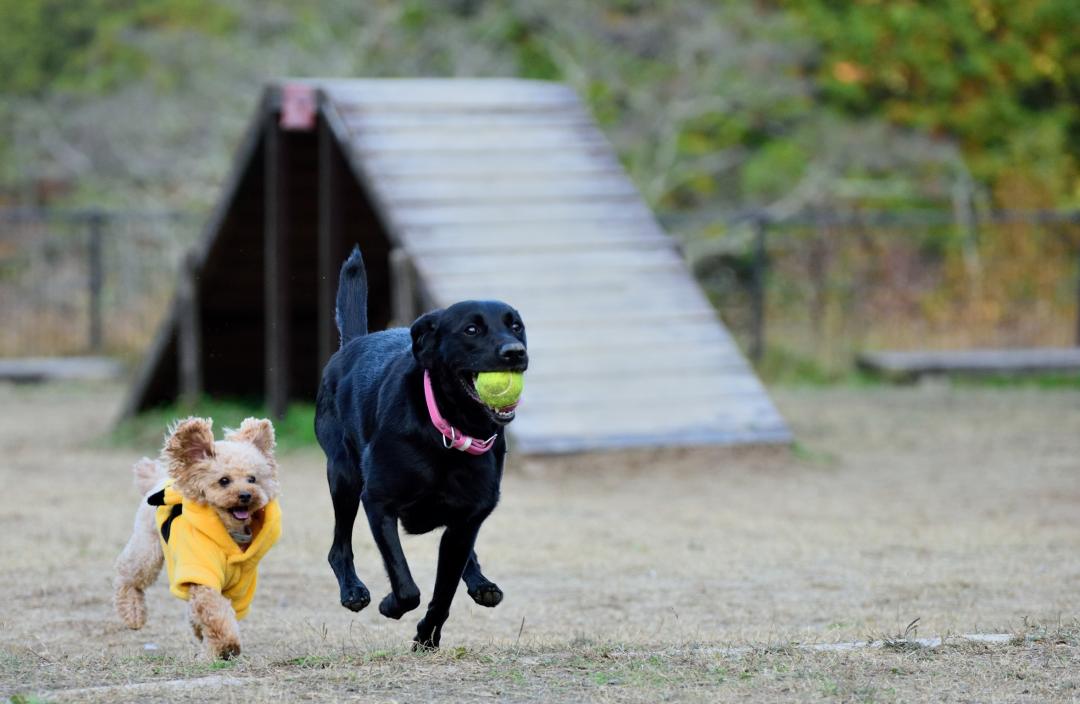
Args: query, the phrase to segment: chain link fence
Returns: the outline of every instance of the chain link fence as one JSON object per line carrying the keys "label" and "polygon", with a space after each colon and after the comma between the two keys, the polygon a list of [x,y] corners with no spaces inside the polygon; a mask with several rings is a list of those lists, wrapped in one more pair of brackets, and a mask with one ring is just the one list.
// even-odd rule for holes
{"label": "chain link fence", "polygon": [[169,302],[181,258],[197,237],[200,218],[187,212],[77,211],[17,209],[0,211],[0,357],[68,356],[89,354],[131,358],[140,354],[153,336]]}

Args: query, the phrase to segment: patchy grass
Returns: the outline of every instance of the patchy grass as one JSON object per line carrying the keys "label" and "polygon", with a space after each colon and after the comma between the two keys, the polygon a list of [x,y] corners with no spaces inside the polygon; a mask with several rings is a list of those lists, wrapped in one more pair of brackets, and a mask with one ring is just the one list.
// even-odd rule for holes
{"label": "patchy grass", "polygon": [[996,388],[1005,389],[1080,390],[1080,373],[1036,373],[1034,374],[1000,374],[975,376],[961,375],[950,377],[954,384],[962,388]]}
{"label": "patchy grass", "polygon": [[[107,436],[106,441],[115,446],[157,447],[161,445],[166,428],[178,419],[193,416],[209,417],[214,419],[216,435],[220,436],[222,429],[238,427],[242,420],[248,417],[264,417],[268,415],[265,407],[256,402],[239,399],[218,399],[204,398],[190,408],[173,405],[156,408],[122,422]],[[274,423],[279,447],[286,451],[316,445],[314,430],[314,404],[293,404],[288,407],[285,418]]]}
{"label": "patchy grass", "polygon": [[[202,662],[183,619],[183,608],[161,581],[148,590],[149,622],[140,632],[126,630],[111,611],[111,564],[129,533],[136,500],[129,472],[132,460],[158,447],[165,419],[154,420],[151,438],[136,445],[102,441],[121,391],[99,387],[0,387],[0,570],[7,598],[0,602],[0,700],[17,696],[49,701],[451,701],[487,699],[516,702],[797,701],[1075,701],[1080,695],[1080,652],[1076,457],[1080,456],[1080,405],[1072,392],[952,387],[780,387],[773,394],[800,441],[794,450],[691,450],[601,454],[540,460],[511,454],[501,504],[484,526],[477,549],[486,572],[508,595],[496,610],[477,607],[460,591],[437,654],[413,654],[408,646],[420,609],[397,622],[382,618],[372,606],[357,615],[342,609],[325,557],[334,527],[321,453],[305,446],[281,452],[284,535],[262,564],[257,602],[242,625],[244,656],[222,665]],[[402,539],[423,595],[430,595],[438,549],[438,534]],[[388,589],[379,556],[362,524],[355,531],[356,567],[377,601]],[[989,644],[949,639],[937,648],[904,646],[905,639],[972,632],[1014,633],[1010,642]],[[895,646],[849,651],[809,650],[803,644],[882,639],[892,633]],[[212,408],[219,425],[238,422],[252,407]]]}
{"label": "patchy grass", "polygon": [[[1080,656],[1075,647],[1056,644],[1077,638],[1074,626],[1047,639],[992,646],[949,645],[920,651],[862,650],[837,653],[816,652],[793,645],[726,652],[692,642],[678,645],[612,642],[581,646],[555,642],[516,647],[482,646],[419,654],[400,646],[373,658],[375,651],[323,653],[283,661],[243,655],[224,678],[208,677],[205,670],[180,661],[167,671],[147,669],[147,662],[129,659],[83,661],[68,659],[67,666],[74,670],[91,665],[100,672],[90,690],[60,676],[39,695],[61,701],[135,702],[156,699],[199,701],[215,698],[231,701],[336,700],[364,693],[373,700],[448,701],[482,698],[527,702],[621,701],[626,702],[685,701],[724,701],[759,702],[821,698],[838,701],[895,702],[932,699],[1069,701],[1080,688]],[[184,690],[184,677],[194,681],[196,688]],[[42,701],[37,694],[25,694],[23,701]]]}

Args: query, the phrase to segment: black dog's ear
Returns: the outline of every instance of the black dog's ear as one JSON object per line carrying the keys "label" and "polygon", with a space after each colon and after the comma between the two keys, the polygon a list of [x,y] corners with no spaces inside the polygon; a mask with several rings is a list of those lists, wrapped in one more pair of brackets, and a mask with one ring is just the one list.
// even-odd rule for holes
{"label": "black dog's ear", "polygon": [[440,309],[424,314],[413,323],[410,329],[412,344],[412,353],[422,368],[432,368],[435,361],[435,352],[437,344],[437,332],[442,310]]}

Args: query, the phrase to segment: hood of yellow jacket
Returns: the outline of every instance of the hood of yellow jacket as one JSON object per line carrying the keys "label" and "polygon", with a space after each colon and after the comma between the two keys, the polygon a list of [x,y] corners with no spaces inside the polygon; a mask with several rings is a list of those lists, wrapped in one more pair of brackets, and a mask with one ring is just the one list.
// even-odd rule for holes
{"label": "hood of yellow jacket", "polygon": [[207,536],[225,552],[230,563],[242,562],[251,559],[259,559],[277,542],[281,532],[281,512],[278,500],[274,499],[261,509],[252,513],[252,540],[245,549],[241,549],[230,535],[213,508],[185,497],[173,488],[173,480],[169,479],[160,493],[152,498],[155,505],[182,505],[181,517],[193,527]]}

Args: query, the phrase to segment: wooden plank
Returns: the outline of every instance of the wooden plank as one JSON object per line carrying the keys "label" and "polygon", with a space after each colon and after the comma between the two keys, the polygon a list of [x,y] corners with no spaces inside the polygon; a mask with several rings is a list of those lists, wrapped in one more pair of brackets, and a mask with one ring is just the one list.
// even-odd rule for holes
{"label": "wooden plank", "polygon": [[711,309],[675,310],[667,310],[654,312],[622,311],[611,313],[599,319],[586,309],[580,307],[559,313],[535,313],[526,317],[526,325],[535,328],[539,326],[561,326],[570,329],[594,325],[606,329],[619,329],[636,325],[650,325],[662,329],[676,328],[689,322],[719,324],[715,310]]}
{"label": "wooden plank", "polygon": [[264,203],[266,210],[264,225],[264,237],[266,349],[265,390],[268,411],[273,418],[279,420],[284,418],[289,398],[290,304],[289,288],[288,225],[288,175],[285,163],[285,140],[277,123],[276,114],[272,112],[267,115],[264,163]]}
{"label": "wooden plank", "polygon": [[332,100],[344,108],[354,104],[371,110],[374,106],[397,107],[408,106],[415,110],[426,110],[469,107],[497,110],[520,108],[534,110],[546,107],[561,107],[579,105],[580,101],[572,89],[562,84],[518,79],[469,79],[465,78],[435,79],[418,79],[368,80],[346,79],[308,79],[323,89]]}
{"label": "wooden plank", "polygon": [[425,258],[424,271],[434,277],[445,275],[467,275],[482,274],[493,271],[511,271],[519,280],[522,273],[558,267],[565,272],[585,272],[623,270],[637,271],[643,268],[665,269],[675,266],[682,268],[682,280],[691,280],[685,269],[684,261],[679,253],[673,249],[640,251],[636,250],[592,251],[586,252],[524,253],[495,249],[482,254],[456,255],[452,254],[433,258]]}
{"label": "wooden plank", "polygon": [[593,319],[624,315],[631,312],[635,317],[649,315],[660,316],[677,312],[683,314],[691,312],[714,313],[714,307],[702,296],[676,295],[662,297],[644,290],[633,296],[608,295],[603,297],[577,298],[567,296],[557,300],[546,300],[542,297],[528,298],[512,295],[490,296],[476,300],[503,300],[516,308],[531,327],[534,320],[550,320],[561,316],[566,317],[587,314]]}
{"label": "wooden plank", "polygon": [[636,197],[638,193],[635,186],[628,179],[611,176],[604,179],[589,175],[553,175],[528,176],[495,180],[484,179],[431,179],[389,180],[376,182],[376,189],[384,201],[398,207],[428,203],[465,203],[474,202],[489,203],[501,201],[568,201],[616,197]]}
{"label": "wooden plank", "polygon": [[[530,274],[528,280],[521,279],[524,271],[498,270],[480,281],[476,273],[442,270],[436,274],[427,270],[430,260],[417,258],[417,268],[438,296],[442,290],[457,294],[466,291],[475,291],[478,296],[488,293],[497,293],[510,290],[518,282],[521,291],[530,286],[535,290],[545,287],[570,287],[583,286],[595,291],[610,288],[628,291],[648,286],[652,281],[663,286],[665,281],[676,280],[680,265],[675,263],[644,264],[637,266],[627,266],[620,269],[604,269],[586,272],[578,271],[538,270]],[[440,296],[440,300],[456,300],[457,296]],[[553,296],[560,292],[552,290]],[[561,293],[569,292],[564,288]]]}
{"label": "wooden plank", "polygon": [[593,253],[598,252],[672,250],[678,251],[678,242],[663,235],[651,236],[636,235],[592,237],[586,236],[573,240],[574,236],[554,231],[550,239],[530,240],[514,237],[508,239],[505,235],[485,236],[481,234],[456,242],[451,238],[439,237],[417,242],[408,240],[408,250],[416,257],[439,257],[449,255],[484,255],[496,249],[512,255],[540,254],[572,251]]}
{"label": "wooden plank", "polygon": [[421,247],[428,243],[434,246],[443,246],[450,243],[492,245],[503,243],[532,243],[541,248],[549,241],[561,242],[569,246],[580,241],[611,242],[618,243],[631,239],[662,241],[674,244],[678,241],[668,236],[652,218],[634,222],[603,222],[565,223],[556,228],[545,225],[523,222],[516,224],[510,229],[503,223],[477,223],[468,225],[436,224],[407,226],[401,230],[402,237],[408,241],[410,246]]}
{"label": "wooden plank", "polygon": [[753,403],[760,395],[755,394],[742,399],[733,399],[726,405],[706,404],[682,405],[674,404],[653,408],[647,413],[642,413],[640,407],[627,408],[621,412],[615,408],[600,410],[585,404],[562,408],[559,412],[530,414],[524,402],[520,407],[513,431],[523,434],[538,435],[628,434],[684,432],[694,430],[728,430],[737,429],[745,432],[783,427],[783,420],[771,405]]}
{"label": "wooden plank", "polygon": [[396,210],[391,214],[394,224],[399,227],[406,227],[429,224],[460,224],[505,223],[508,227],[524,221],[535,223],[557,223],[602,221],[607,222],[630,222],[653,217],[651,212],[637,197],[596,199],[591,202],[566,204],[536,204],[524,202],[518,204],[476,205],[447,205],[415,206],[408,209]]}
{"label": "wooden plank", "polygon": [[361,155],[420,154],[428,155],[445,153],[507,151],[518,153],[536,151],[572,151],[602,148],[609,145],[603,135],[594,129],[538,128],[526,129],[494,129],[483,131],[464,129],[451,129],[401,133],[378,131],[353,133],[352,148]]}
{"label": "wooden plank", "polygon": [[605,433],[596,432],[586,427],[577,433],[532,433],[519,428],[510,430],[512,451],[516,453],[542,455],[569,454],[610,450],[628,450],[644,448],[706,446],[763,445],[783,445],[791,443],[793,439],[787,427],[781,423],[774,426],[749,429],[716,427],[712,428],[695,428],[657,432],[622,433],[617,431]]}
{"label": "wooden plank", "polygon": [[628,326],[615,330],[586,326],[581,329],[566,329],[562,326],[535,326],[527,319],[525,319],[530,355],[539,356],[584,352],[610,348],[612,338],[616,335],[620,345],[645,353],[655,350],[675,350],[691,346],[734,346],[734,341],[726,329],[712,321],[684,324],[659,330],[652,327]]}
{"label": "wooden plank", "polygon": [[608,174],[621,167],[609,148],[597,148],[567,152],[527,152],[520,154],[507,151],[498,153],[416,154],[356,155],[364,170],[374,181],[387,176],[401,178],[444,176],[449,178],[482,176],[493,179],[532,174]]}
{"label": "wooden plank", "polygon": [[1048,372],[1069,372],[1080,371],[1080,348],[982,349],[939,351],[895,351],[867,352],[859,355],[857,362],[861,369],[902,377],[914,377],[930,374],[1024,374]]}
{"label": "wooden plank", "polygon": [[523,306],[543,308],[597,306],[597,309],[616,307],[632,308],[652,302],[668,305],[711,304],[695,282],[678,278],[675,266],[661,268],[643,264],[639,267],[605,270],[563,271],[544,270],[534,276],[516,281],[504,276],[469,283],[467,278],[445,276],[433,282],[441,293],[453,299],[478,298],[512,299]]}
{"label": "wooden plank", "polygon": [[[533,362],[526,376],[526,394],[522,396],[528,403],[565,404],[584,403],[602,407],[646,400],[670,400],[684,404],[696,399],[722,403],[731,395],[764,394],[763,386],[750,371],[748,366],[737,354],[726,358],[685,360],[681,369],[678,364],[681,360],[674,356],[639,359],[632,357],[615,358],[610,356],[603,358],[576,355],[546,360],[547,364]],[[597,366],[598,359],[604,366]]]}
{"label": "wooden plank", "polygon": [[502,112],[452,110],[419,112],[408,109],[378,108],[372,109],[362,104],[339,105],[341,115],[350,132],[404,132],[435,129],[461,129],[484,130],[504,128],[540,128],[594,126],[591,117],[581,106],[571,106],[559,111],[536,111]]}

